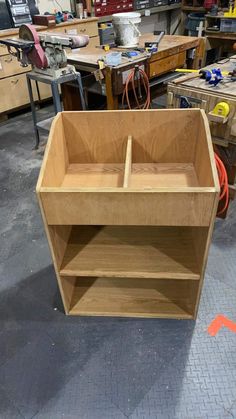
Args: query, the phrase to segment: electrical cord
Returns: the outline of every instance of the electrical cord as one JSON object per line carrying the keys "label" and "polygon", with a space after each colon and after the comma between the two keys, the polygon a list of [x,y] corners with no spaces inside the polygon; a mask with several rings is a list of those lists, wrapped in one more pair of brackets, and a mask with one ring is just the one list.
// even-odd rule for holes
{"label": "electrical cord", "polygon": [[224,165],[222,161],[216,153],[214,153],[215,157],[215,160],[218,174],[221,191],[219,199],[219,203],[220,201],[224,202],[223,208],[218,211],[216,215],[221,215],[226,209],[228,205],[229,201],[229,195],[228,178],[226,170]]}
{"label": "electrical cord", "polygon": [[[149,80],[147,75],[145,71],[143,71],[139,66],[138,68],[132,69],[129,74],[126,80],[125,86],[123,91],[122,100],[122,106],[124,109],[125,102],[125,100],[129,109],[132,109],[130,102],[129,91],[130,83],[132,88],[133,89],[131,89],[134,95],[135,101],[138,108],[139,109],[146,109],[150,108],[150,104],[151,100],[150,91]],[[146,98],[144,102],[141,99],[143,98],[138,98],[136,90],[135,83],[136,80],[138,80],[140,90],[141,92],[141,84],[143,85],[145,92]]]}

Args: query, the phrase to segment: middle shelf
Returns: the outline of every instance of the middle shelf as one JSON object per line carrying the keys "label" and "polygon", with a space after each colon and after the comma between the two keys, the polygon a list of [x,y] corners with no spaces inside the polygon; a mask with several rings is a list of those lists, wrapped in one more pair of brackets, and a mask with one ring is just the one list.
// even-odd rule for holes
{"label": "middle shelf", "polygon": [[[195,239],[196,227],[172,227],[140,226],[87,226],[73,226],[71,232],[60,269],[60,275],[67,276],[112,277],[145,278],[184,279],[199,280],[201,273],[201,261],[198,259],[201,252]],[[200,242],[205,242],[205,238],[207,234],[207,229],[203,227],[198,229],[198,239],[200,230]]]}

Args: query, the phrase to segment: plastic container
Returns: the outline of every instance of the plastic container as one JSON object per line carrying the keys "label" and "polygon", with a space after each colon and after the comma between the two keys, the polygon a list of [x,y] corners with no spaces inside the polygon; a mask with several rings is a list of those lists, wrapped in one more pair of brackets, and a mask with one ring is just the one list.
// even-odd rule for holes
{"label": "plastic container", "polygon": [[121,64],[122,60],[122,56],[121,52],[112,52],[108,54],[107,54],[105,58],[106,64],[110,66],[116,66]]}
{"label": "plastic container", "polygon": [[230,19],[221,19],[220,24],[220,31],[223,32],[229,32],[231,33],[236,32],[236,19],[234,18]]}
{"label": "plastic container", "polygon": [[138,27],[141,21],[141,14],[137,12],[128,12],[126,13],[121,13],[113,14],[112,16],[117,45],[122,46],[131,47],[138,46],[140,33]]}
{"label": "plastic container", "polygon": [[202,13],[190,13],[188,16],[187,20],[186,29],[188,29],[189,32],[188,33],[189,36],[198,36],[198,29],[200,22],[205,20],[205,15]]}

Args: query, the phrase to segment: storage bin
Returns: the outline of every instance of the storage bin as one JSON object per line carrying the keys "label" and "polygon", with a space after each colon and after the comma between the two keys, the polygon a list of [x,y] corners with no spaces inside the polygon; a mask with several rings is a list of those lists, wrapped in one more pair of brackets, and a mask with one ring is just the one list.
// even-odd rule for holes
{"label": "storage bin", "polygon": [[208,248],[218,200],[219,188],[207,118],[202,110],[157,110],[135,111],[67,112],[57,115],[52,126],[37,187],[37,191],[66,312],[70,314],[192,318],[196,316]]}
{"label": "storage bin", "polygon": [[223,32],[228,32],[232,33],[236,32],[236,19],[234,18],[230,19],[221,19],[220,22],[220,31]]}
{"label": "storage bin", "polygon": [[205,20],[205,15],[201,13],[190,13],[187,18],[186,30],[187,28],[188,30],[188,35],[191,36],[198,36],[198,29],[200,22]]}

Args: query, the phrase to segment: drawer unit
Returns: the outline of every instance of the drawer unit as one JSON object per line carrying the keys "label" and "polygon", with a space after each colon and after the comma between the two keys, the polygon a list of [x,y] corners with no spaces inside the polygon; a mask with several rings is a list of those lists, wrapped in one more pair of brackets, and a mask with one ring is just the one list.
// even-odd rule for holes
{"label": "drawer unit", "polygon": [[149,65],[149,71],[150,77],[155,77],[167,72],[175,69],[179,67],[183,66],[186,60],[186,53],[185,51],[178,54],[173,55],[165,58],[154,61],[151,61]]}
{"label": "drawer unit", "polygon": [[[24,73],[19,75],[0,80],[0,90],[1,94],[0,107],[0,112],[5,112],[18,107],[25,105],[29,103],[29,96],[27,86],[26,76]],[[34,82],[33,87],[33,91],[35,100],[38,100],[38,97],[36,87]]]}
{"label": "drawer unit", "polygon": [[91,37],[99,35],[98,34],[98,29],[96,20],[91,22],[82,23],[76,24],[76,23],[72,25],[64,26],[53,28],[50,29],[51,32],[66,33],[68,33],[87,35]]}
{"label": "drawer unit", "polygon": [[43,83],[38,82],[39,99],[42,100],[52,97],[52,94],[50,85]]}
{"label": "drawer unit", "polygon": [[151,1],[153,0],[134,0],[134,9],[136,10],[140,10],[152,7],[151,5]]}
{"label": "drawer unit", "polygon": [[9,55],[7,55],[0,57],[0,79],[18,74],[24,73],[29,71],[30,69],[30,67],[22,67],[16,57],[12,57],[14,56],[7,54]]}
{"label": "drawer unit", "polygon": [[133,1],[131,0],[120,0],[122,1],[114,0],[97,0],[94,4],[95,17],[96,16],[103,16],[113,14],[113,13],[124,12],[132,11],[133,9]]}
{"label": "drawer unit", "polygon": [[0,56],[2,56],[8,54],[8,51],[6,46],[2,44],[0,44]]}

